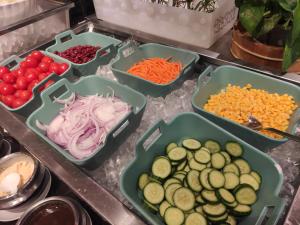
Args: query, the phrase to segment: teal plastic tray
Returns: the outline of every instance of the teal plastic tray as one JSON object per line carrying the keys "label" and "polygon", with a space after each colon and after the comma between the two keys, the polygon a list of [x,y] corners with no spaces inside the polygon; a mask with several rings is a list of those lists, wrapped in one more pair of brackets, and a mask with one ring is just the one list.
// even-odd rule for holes
{"label": "teal plastic tray", "polygon": [[[194,72],[194,66],[199,59],[199,54],[189,51],[158,44],[152,43],[144,44],[139,46],[139,47],[132,43],[129,44],[119,49],[117,59],[111,64],[111,69],[114,74],[119,82],[127,85],[139,91],[146,95],[149,95],[155,97],[164,96],[176,88],[176,86]],[[166,85],[157,84],[127,73],[128,69],[136,63],[144,59],[155,57],[167,58],[172,57],[171,61],[179,61],[182,63],[183,67],[182,71],[178,78]]]}
{"label": "teal plastic tray", "polygon": [[[255,88],[262,89],[272,93],[284,94],[288,94],[294,97],[296,102],[300,107],[300,87],[292,84],[251,71],[232,66],[221,66],[213,71],[212,67],[209,67],[199,76],[197,89],[192,98],[192,103],[194,111],[209,119],[230,132],[259,149],[265,151],[270,148],[273,148],[281,144],[285,143],[288,139],[274,139],[246,127],[228,119],[218,116],[203,110],[203,107],[206,103],[211,95],[218,93],[223,89],[225,89],[229,83],[235,85],[243,86],[249,83]],[[295,133],[296,128],[296,124],[300,122],[300,109],[299,107],[292,116],[289,125],[288,132]]]}
{"label": "teal plastic tray", "polygon": [[[14,109],[0,102],[0,104],[4,107],[9,111],[16,113],[22,116],[27,117],[36,109],[41,105],[41,103],[40,92],[38,91],[47,81],[52,80],[56,82],[57,81],[63,78],[69,78],[72,76],[73,72],[71,64],[66,60],[56,56],[56,55],[42,51],[40,51],[44,54],[54,59],[54,61],[67,63],[69,66],[68,70],[63,74],[59,76],[55,74],[49,75],[46,79],[42,81],[33,88],[33,97],[25,104],[20,107]],[[21,58],[15,55],[13,55],[0,63],[1,66],[16,65],[10,69],[14,69],[18,68],[20,61],[21,63],[24,59]]]}
{"label": "teal plastic tray", "polygon": [[[95,74],[99,66],[108,64],[112,58],[116,55],[117,51],[117,47],[121,42],[121,41],[111,37],[104,35],[98,33],[90,32],[81,33],[76,35],[73,31],[69,30],[59,34],[55,38],[56,43],[45,50],[53,53],[56,51],[60,52],[72,47],[79,45],[86,45],[99,46],[102,48],[97,51],[95,58],[87,63],[81,64],[74,63],[68,60],[73,66],[75,75],[80,76]],[[100,53],[103,51],[107,52],[104,54]]]}
{"label": "teal plastic tray", "polygon": [[[93,165],[92,161],[98,164],[102,161],[98,160],[108,152],[113,150],[116,143],[123,141],[125,130],[127,130],[127,133],[136,127],[140,122],[146,103],[146,97],[130,88],[113,81],[102,78],[96,75],[92,75],[87,77],[83,77],[74,83],[70,83],[67,79],[63,79],[52,85],[45,91],[41,94],[43,105],[32,113],[26,122],[27,126],[65,157],[72,162],[77,165],[90,167],[89,163]],[[133,107],[132,108],[131,112],[118,124],[110,131],[102,148],[101,147],[88,157],[81,159],[77,159],[68,152],[50,140],[36,125],[36,120],[38,120],[42,123],[49,124],[55,116],[59,113],[60,109],[64,107],[64,105],[53,102],[53,98],[56,97],[62,99],[69,97],[74,92],[82,96],[93,95],[97,94],[106,96],[106,95],[114,93],[115,96],[119,97]]]}
{"label": "teal plastic tray", "polygon": [[[136,148],[136,158],[125,168],[121,177],[121,191],[142,216],[146,218],[151,224],[160,225],[164,224],[160,216],[152,213],[142,205],[145,205],[138,195],[137,184],[138,178],[141,173],[151,171],[151,166],[154,158],[165,153],[165,148],[168,143],[173,142],[179,142],[185,138],[195,138],[203,141],[209,139],[214,139],[219,141],[223,146],[229,139],[240,143],[244,149],[243,157],[249,162],[252,168],[260,173],[262,177],[262,181],[261,188],[258,193],[258,200],[252,207],[252,213],[240,221],[239,225],[251,225],[260,224],[265,219],[267,211],[269,217],[265,225],[275,225],[281,214],[285,204],[284,200],[277,196],[282,186],[283,180],[283,175],[280,166],[273,161],[269,156],[243,141],[210,121],[199,115],[194,113],[184,113],[179,115],[170,122],[166,124],[164,121],[160,121],[147,131],[143,137],[138,141]],[[145,143],[151,142],[150,146],[145,147]],[[271,207],[273,210],[268,211]]]}

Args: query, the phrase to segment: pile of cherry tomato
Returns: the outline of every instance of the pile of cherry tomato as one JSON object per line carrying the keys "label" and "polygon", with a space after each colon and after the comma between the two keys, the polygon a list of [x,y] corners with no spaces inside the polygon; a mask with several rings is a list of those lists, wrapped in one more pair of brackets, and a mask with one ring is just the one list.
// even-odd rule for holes
{"label": "pile of cherry tomato", "polygon": [[[54,73],[58,75],[62,75],[70,66],[66,63],[60,63],[56,62],[50,57],[45,55],[39,51],[34,51],[24,59],[19,65],[17,69],[11,70],[6,67],[0,66],[0,100],[6,105],[12,108],[17,108],[23,105],[32,98],[33,89],[39,82],[43,80],[51,74]],[[39,89],[40,92],[55,82],[52,80],[48,80],[44,86]]]}

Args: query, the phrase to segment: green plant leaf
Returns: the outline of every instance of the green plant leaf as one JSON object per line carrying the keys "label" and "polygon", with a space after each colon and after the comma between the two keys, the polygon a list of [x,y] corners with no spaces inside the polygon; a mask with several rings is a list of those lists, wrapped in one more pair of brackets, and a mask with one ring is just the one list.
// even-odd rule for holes
{"label": "green plant leaf", "polygon": [[285,10],[291,12],[293,12],[294,8],[295,9],[297,5],[297,0],[277,0],[280,6]]}
{"label": "green plant leaf", "polygon": [[290,41],[291,43],[290,38],[286,45],[284,50],[283,63],[282,67],[283,71],[286,71],[296,60],[300,58],[300,35],[297,40],[296,38],[295,44],[291,45]]}
{"label": "green plant leaf", "polygon": [[292,31],[291,42],[292,46],[295,42],[297,38],[298,40],[300,36],[300,0],[297,1],[297,6],[294,11],[293,26]]}
{"label": "green plant leaf", "polygon": [[258,33],[254,33],[254,36],[257,37],[258,37],[265,34],[269,32],[273,29],[274,29],[276,25],[277,25],[279,21],[282,17],[281,14],[275,14],[268,18],[264,18],[262,21],[261,26],[260,24],[260,29],[258,29]]}
{"label": "green plant leaf", "polygon": [[253,5],[249,3],[244,3],[246,4],[241,5],[239,13],[239,19],[243,27],[252,35],[253,35],[257,27],[263,18],[265,7],[264,5]]}

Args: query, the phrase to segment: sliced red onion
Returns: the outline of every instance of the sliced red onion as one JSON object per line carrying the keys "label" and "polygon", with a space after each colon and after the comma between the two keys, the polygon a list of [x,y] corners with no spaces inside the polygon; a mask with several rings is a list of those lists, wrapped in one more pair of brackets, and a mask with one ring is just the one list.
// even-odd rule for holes
{"label": "sliced red onion", "polygon": [[68,151],[76,158],[81,159],[87,157],[104,144],[107,134],[128,114],[131,109],[129,105],[116,97],[105,97],[96,95],[84,96],[78,96],[73,93],[69,98],[61,100],[56,98],[55,102],[66,105],[63,109],[50,123],[49,125],[44,125],[37,121],[36,123],[38,128],[46,131],[48,138]]}

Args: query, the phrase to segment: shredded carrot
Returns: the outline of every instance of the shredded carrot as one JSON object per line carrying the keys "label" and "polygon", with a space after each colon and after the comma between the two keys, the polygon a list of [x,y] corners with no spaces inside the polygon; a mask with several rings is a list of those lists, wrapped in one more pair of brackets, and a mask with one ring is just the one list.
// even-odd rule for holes
{"label": "shredded carrot", "polygon": [[179,62],[169,62],[168,59],[160,58],[149,58],[144,60],[143,60],[133,65],[127,72],[133,75],[158,84],[167,84],[176,79],[179,75],[182,69],[182,64]]}

